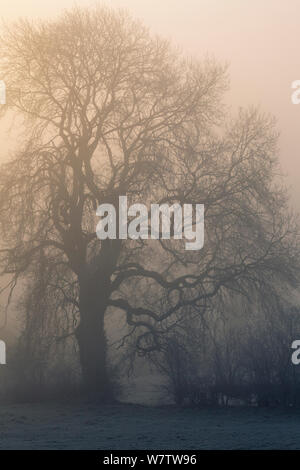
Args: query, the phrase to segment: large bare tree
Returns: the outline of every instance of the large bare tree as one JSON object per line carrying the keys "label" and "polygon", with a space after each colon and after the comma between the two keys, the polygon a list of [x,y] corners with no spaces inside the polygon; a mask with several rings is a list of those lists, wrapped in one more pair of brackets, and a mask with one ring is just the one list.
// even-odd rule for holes
{"label": "large bare tree", "polygon": [[[22,279],[30,279],[51,322],[55,317],[58,326],[67,318],[64,334],[71,334],[73,326],[79,349],[84,385],[104,399],[111,393],[106,366],[106,341],[104,321],[112,308],[125,312],[130,333],[136,334],[136,347],[142,353],[159,347],[159,338],[188,308],[200,315],[220,289],[232,289],[247,295],[273,277],[290,282],[296,279],[296,233],[287,213],[285,196],[275,183],[277,168],[275,155],[277,138],[272,121],[255,110],[241,111],[235,121],[223,126],[222,95],[227,85],[226,70],[211,60],[198,61],[184,58],[165,41],[150,35],[146,28],[123,13],[99,7],[94,9],[73,9],[56,20],[37,22],[22,20],[4,29],[1,39],[1,73],[7,87],[7,105],[1,108],[2,113],[9,111],[22,118],[22,130],[26,129],[23,147],[2,167],[0,176],[1,258],[2,273],[11,275],[10,290]],[[127,195],[129,203],[200,203],[205,205],[205,244],[201,251],[186,251],[180,240],[98,240],[95,231],[97,206],[103,203],[118,205],[118,197]],[[34,315],[44,314],[35,308]]]}

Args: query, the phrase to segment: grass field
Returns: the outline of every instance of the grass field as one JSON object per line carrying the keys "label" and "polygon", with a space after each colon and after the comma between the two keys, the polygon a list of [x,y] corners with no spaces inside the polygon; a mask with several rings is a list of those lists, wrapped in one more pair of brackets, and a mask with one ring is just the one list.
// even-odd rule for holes
{"label": "grass field", "polygon": [[180,409],[172,407],[149,407],[137,405],[117,405],[102,407],[87,405],[57,405],[33,404],[23,405],[0,405],[0,449],[121,449],[228,449],[300,449],[300,412],[291,409],[287,410],[247,408],[213,409],[209,410],[193,409]]}

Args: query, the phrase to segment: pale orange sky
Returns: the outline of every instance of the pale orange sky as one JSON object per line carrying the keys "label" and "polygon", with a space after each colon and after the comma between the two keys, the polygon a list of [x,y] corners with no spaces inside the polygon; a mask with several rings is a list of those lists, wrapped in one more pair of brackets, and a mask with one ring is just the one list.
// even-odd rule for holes
{"label": "pale orange sky", "polygon": [[[264,110],[276,116],[281,134],[280,144],[281,150],[280,156],[283,170],[287,174],[295,206],[300,210],[300,105],[291,104],[291,82],[300,79],[300,0],[122,0],[106,0],[106,4],[127,9],[135,16],[141,18],[153,31],[171,39],[184,51],[190,55],[202,56],[207,53],[219,59],[230,63],[231,90],[226,100],[235,106],[239,105],[258,104]],[[1,17],[6,20],[14,19],[19,16],[29,16],[50,17],[75,4],[73,0],[9,0],[5,3],[1,0]],[[77,4],[83,6],[92,4],[91,0],[77,0]],[[1,138],[10,139],[2,133]],[[2,147],[7,148],[8,141]]]}

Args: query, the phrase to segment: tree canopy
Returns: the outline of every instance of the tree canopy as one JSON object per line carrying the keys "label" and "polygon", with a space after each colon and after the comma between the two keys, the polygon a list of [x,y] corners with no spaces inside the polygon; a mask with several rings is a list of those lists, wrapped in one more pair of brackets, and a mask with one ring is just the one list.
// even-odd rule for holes
{"label": "tree canopy", "polygon": [[[104,319],[113,308],[125,312],[129,331],[136,334],[136,347],[142,354],[160,346],[160,335],[191,308],[199,315],[222,289],[250,297],[277,283],[296,283],[298,274],[298,229],[289,213],[286,194],[278,178],[277,149],[277,133],[272,119],[255,109],[240,110],[236,118],[227,118],[221,98],[228,85],[226,68],[209,59],[201,61],[185,58],[165,40],[152,36],[145,27],[124,13],[101,7],[93,9],[72,9],[55,20],[34,22],[21,20],[9,26],[2,32],[0,50],[0,67],[7,86],[7,104],[1,108],[2,114],[9,110],[21,117],[25,132],[24,146],[1,167],[0,184],[0,216],[2,247],[0,254],[2,273],[12,275],[11,290],[22,277],[30,281],[30,293],[36,292],[42,309],[64,334],[76,333],[84,381],[91,389],[106,390],[106,345]],[[126,195],[130,203],[205,204],[205,240],[203,249],[189,253],[179,240],[99,240],[96,235],[96,208],[103,203],[118,205],[118,198]],[[32,315],[42,315],[40,307],[32,310]]]}

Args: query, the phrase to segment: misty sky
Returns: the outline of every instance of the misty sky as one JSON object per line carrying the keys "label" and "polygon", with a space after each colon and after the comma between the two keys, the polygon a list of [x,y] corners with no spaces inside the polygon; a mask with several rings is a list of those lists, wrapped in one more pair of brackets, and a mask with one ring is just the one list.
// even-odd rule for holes
{"label": "misty sky", "polygon": [[[106,0],[106,4],[127,9],[135,16],[143,20],[153,31],[173,40],[184,51],[189,55],[200,57],[207,53],[222,61],[230,62],[231,91],[225,100],[235,106],[244,106],[249,104],[260,105],[262,109],[275,115],[278,121],[278,127],[281,132],[280,149],[282,168],[287,175],[295,206],[300,210],[300,134],[300,105],[291,104],[291,82],[300,79],[300,53],[299,49],[300,29],[300,0],[118,0]],[[74,0],[10,0],[6,2],[2,0],[1,15],[4,20],[11,20],[21,16],[50,17],[73,5]],[[76,4],[84,6],[94,3],[89,0],[78,0]],[[8,139],[1,130],[1,139]],[[1,149],[9,147],[7,140]]]}

